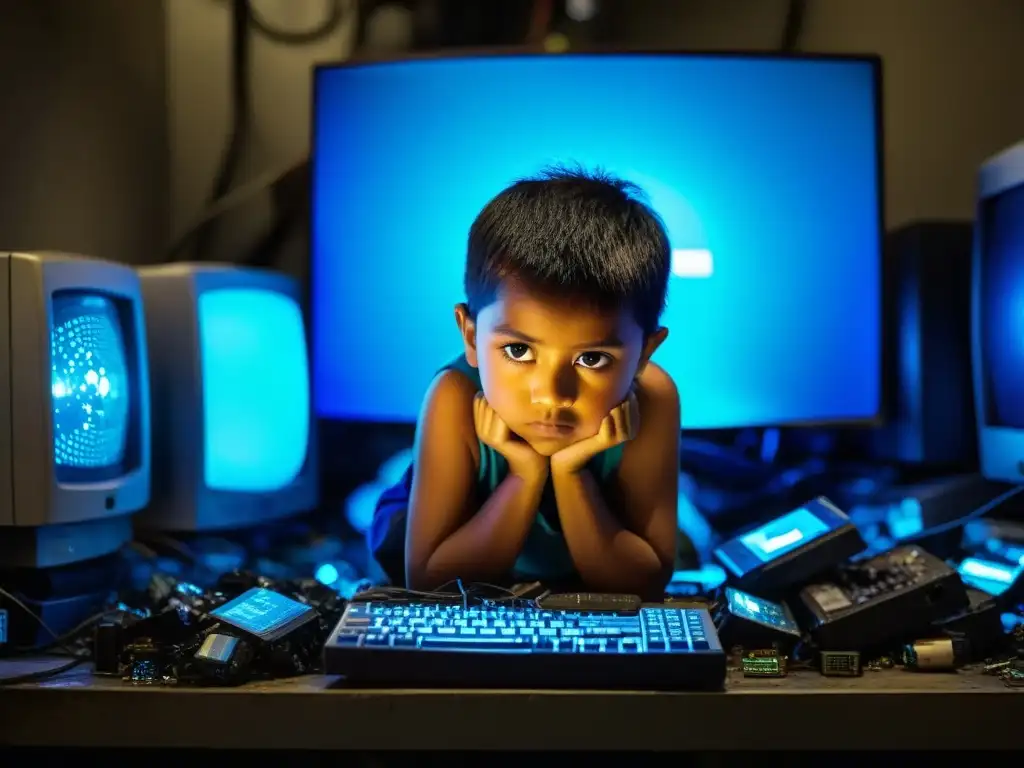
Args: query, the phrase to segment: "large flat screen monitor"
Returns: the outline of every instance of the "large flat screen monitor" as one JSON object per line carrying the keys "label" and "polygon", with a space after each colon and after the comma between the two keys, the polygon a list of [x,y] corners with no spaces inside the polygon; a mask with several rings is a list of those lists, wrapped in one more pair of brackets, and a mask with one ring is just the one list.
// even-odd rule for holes
{"label": "large flat screen monitor", "polygon": [[451,309],[460,300],[468,229],[481,208],[508,184],[558,162],[602,169],[638,184],[666,224],[673,250],[673,273],[663,322],[671,333],[654,358],[677,382],[683,405],[683,428],[696,429],[870,421],[880,415],[881,363],[880,66],[871,58],[648,54],[476,56],[320,67],[315,76],[312,242],[313,368],[318,416],[360,422],[413,422],[433,374],[462,350]]}

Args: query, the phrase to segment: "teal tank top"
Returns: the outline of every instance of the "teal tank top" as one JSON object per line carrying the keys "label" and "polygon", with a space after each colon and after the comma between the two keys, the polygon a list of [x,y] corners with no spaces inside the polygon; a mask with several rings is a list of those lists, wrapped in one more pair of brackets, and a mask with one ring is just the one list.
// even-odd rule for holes
{"label": "teal tank top", "polygon": [[[523,550],[516,562],[512,576],[516,582],[537,581],[552,583],[575,580],[578,576],[560,526],[553,489],[549,480],[544,492],[535,522],[526,539]],[[492,448],[479,442],[480,459],[476,487],[477,495],[481,502],[489,497],[508,474],[508,465],[504,457]],[[606,486],[614,477],[621,460],[623,446],[619,445],[594,457],[587,466],[601,487]],[[478,370],[469,364],[465,357],[461,356],[441,370],[457,370],[473,383],[479,392],[482,388]]]}

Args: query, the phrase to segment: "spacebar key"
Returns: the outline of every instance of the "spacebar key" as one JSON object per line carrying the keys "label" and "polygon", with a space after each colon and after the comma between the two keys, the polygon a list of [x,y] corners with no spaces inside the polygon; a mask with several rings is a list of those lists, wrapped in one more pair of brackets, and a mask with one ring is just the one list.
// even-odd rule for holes
{"label": "spacebar key", "polygon": [[521,638],[485,637],[470,637],[423,635],[420,640],[420,647],[426,649],[461,651],[509,651],[528,652],[532,650],[532,645]]}

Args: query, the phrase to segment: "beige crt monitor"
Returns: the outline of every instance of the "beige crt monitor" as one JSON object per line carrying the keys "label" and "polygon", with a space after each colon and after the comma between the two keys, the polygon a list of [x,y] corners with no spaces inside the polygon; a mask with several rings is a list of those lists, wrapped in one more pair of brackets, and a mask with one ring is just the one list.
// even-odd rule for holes
{"label": "beige crt monitor", "polygon": [[205,531],[243,528],[311,510],[317,503],[318,481],[306,328],[300,301],[301,291],[296,280],[277,272],[226,265],[180,263],[139,269],[146,311],[153,409],[153,501],[135,522],[141,527],[170,531]]}
{"label": "beige crt monitor", "polygon": [[0,414],[0,567],[52,567],[112,553],[132,537],[129,515],[148,504],[150,487],[149,383],[140,280],[131,267],[73,254],[50,252],[4,252],[0,254]]}

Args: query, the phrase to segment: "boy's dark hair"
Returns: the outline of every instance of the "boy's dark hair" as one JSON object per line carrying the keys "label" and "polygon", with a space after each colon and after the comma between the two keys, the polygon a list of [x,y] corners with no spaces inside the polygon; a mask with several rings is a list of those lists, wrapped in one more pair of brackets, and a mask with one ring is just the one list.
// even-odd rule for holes
{"label": "boy's dark hair", "polygon": [[603,306],[629,306],[645,333],[654,332],[665,303],[671,256],[669,240],[661,219],[643,200],[643,192],[636,185],[601,172],[558,166],[546,169],[536,176],[518,181],[489,201],[470,228],[464,285],[470,312],[472,316],[493,301],[504,279],[516,279],[534,288],[561,293]]}

